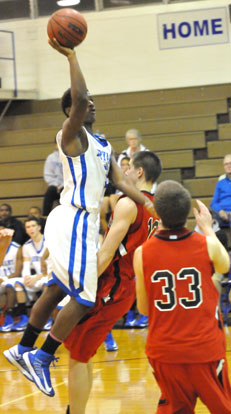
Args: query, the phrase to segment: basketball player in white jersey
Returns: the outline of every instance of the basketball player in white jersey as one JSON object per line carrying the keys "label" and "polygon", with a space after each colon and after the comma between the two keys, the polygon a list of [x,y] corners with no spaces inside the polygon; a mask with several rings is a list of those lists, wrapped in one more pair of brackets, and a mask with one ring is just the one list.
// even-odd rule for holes
{"label": "basketball player in white jersey", "polygon": [[15,325],[14,320],[14,316],[16,316],[17,309],[16,292],[16,281],[20,280],[22,267],[22,247],[17,243],[12,240],[8,247],[2,264],[0,268],[0,295],[5,295],[5,301],[6,311],[4,317],[4,323],[0,326],[0,331],[5,332],[10,332]]}
{"label": "basketball player in white jersey", "polygon": [[11,242],[12,238],[14,234],[14,230],[12,229],[1,228],[0,231],[0,266],[2,265],[6,252]]}
{"label": "basketball player in white jersey", "polygon": [[[95,120],[95,110],[93,102],[89,97],[85,81],[76,57],[75,51],[60,46],[55,39],[48,44],[68,59],[70,70],[71,87],[70,102],[64,104],[65,96],[63,102],[63,109],[68,116],[61,130],[57,135],[57,142],[63,167],[64,179],[64,188],[61,194],[60,205],[53,210],[48,217],[45,230],[46,244],[50,254],[53,269],[52,278],[47,289],[34,305],[27,328],[22,339],[19,344],[4,352],[5,357],[14,365],[28,378],[33,381],[42,392],[49,396],[53,396],[54,392],[50,381],[49,364],[55,359],[54,354],[57,348],[65,339],[79,320],[83,318],[90,307],[94,306],[97,286],[97,250],[96,241],[99,229],[97,224],[101,201],[109,179],[117,188],[135,201],[144,205],[154,214],[153,204],[142,193],[138,191],[117,165],[111,146],[106,139],[94,135],[86,129],[84,125],[91,125]],[[41,349],[33,350],[34,343],[51,313],[65,294],[71,295],[71,299],[59,312],[51,331]]]}
{"label": "basketball player in white jersey", "polygon": [[15,276],[16,269],[17,255],[18,257],[21,250],[21,246],[17,243],[13,241],[12,240],[10,244],[8,247],[2,264],[0,267],[0,277],[1,279],[5,278],[9,279]]}
{"label": "basketball player in white jersey", "polygon": [[[17,271],[9,277],[4,283],[7,295],[7,303],[8,307],[3,325],[0,330],[6,332],[15,331],[22,331],[27,327],[28,319],[26,305],[37,299],[37,294],[42,291],[43,287],[47,284],[48,278],[42,274],[41,267],[41,258],[45,249],[45,240],[40,231],[41,227],[38,220],[34,217],[29,217],[25,222],[25,230],[30,239],[24,244],[22,248],[18,249],[17,258],[15,265]],[[18,315],[19,319],[15,324],[13,317]],[[8,252],[3,263],[8,263]],[[10,254],[11,246],[16,242],[11,242],[9,252]],[[16,310],[12,307],[17,304]],[[13,258],[11,254],[11,262]],[[16,250],[16,245],[13,249]]]}
{"label": "basketball player in white jersey", "polygon": [[45,238],[41,231],[41,227],[38,220],[34,217],[28,217],[25,222],[25,230],[27,234],[30,238],[23,246],[22,250],[23,258],[22,281],[21,285],[27,297],[27,300],[33,300],[36,298],[35,293],[40,292],[45,284],[47,284],[47,275],[44,275],[41,268],[41,259],[44,253],[45,249]]}

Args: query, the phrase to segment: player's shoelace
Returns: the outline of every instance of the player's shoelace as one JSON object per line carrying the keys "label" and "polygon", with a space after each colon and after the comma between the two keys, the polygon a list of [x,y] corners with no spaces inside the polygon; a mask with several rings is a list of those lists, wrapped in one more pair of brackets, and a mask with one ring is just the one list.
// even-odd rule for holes
{"label": "player's shoelace", "polygon": [[49,368],[50,363],[52,362],[52,366],[55,367],[56,367],[55,362],[58,362],[59,358],[59,357],[52,356],[48,355],[47,358],[43,356],[41,359],[35,357],[35,359],[33,363],[34,369],[35,367],[35,372],[37,373],[36,369],[37,370],[41,372],[42,369]]}

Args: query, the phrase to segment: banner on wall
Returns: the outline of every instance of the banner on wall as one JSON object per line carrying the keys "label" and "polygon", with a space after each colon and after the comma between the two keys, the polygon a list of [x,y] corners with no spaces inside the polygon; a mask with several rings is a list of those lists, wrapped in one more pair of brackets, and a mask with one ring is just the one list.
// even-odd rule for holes
{"label": "banner on wall", "polygon": [[228,9],[225,7],[216,8],[204,9],[166,13],[157,14],[157,23],[159,43],[160,50],[167,49],[189,47],[229,43],[229,18]]}

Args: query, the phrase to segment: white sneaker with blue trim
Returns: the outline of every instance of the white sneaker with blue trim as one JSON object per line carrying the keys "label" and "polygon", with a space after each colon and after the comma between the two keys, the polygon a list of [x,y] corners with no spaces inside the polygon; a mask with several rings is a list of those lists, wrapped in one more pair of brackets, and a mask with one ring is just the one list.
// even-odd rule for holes
{"label": "white sneaker with blue trim", "polygon": [[30,351],[34,349],[35,348],[29,347],[25,347],[19,344],[18,344],[3,352],[4,355],[7,360],[18,369],[19,369],[22,374],[28,379],[33,382],[33,379],[23,359],[23,354]]}
{"label": "white sneaker with blue trim", "polygon": [[51,383],[49,368],[51,362],[59,359],[52,355],[45,352],[40,349],[24,353],[23,358],[24,362],[32,377],[35,384],[39,389],[41,391],[48,396],[53,397],[55,393]]}

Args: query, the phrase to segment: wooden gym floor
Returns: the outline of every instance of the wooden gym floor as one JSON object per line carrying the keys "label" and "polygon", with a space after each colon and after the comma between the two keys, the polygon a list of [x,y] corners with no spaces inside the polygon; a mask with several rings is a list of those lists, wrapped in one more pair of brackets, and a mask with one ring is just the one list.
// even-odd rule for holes
{"label": "wooden gym floor", "polygon": [[[93,359],[93,374],[94,380],[92,393],[88,405],[86,414],[154,414],[159,395],[159,389],[152,375],[151,369],[145,356],[144,349],[147,330],[117,330],[112,331],[120,349],[115,352],[106,352],[102,344],[97,354]],[[0,333],[0,414],[23,414],[27,413],[34,414],[42,413],[49,414],[64,414],[68,400],[67,389],[68,353],[62,345],[55,356],[61,357],[56,366],[51,368],[52,381],[56,395],[52,398],[48,397],[39,391],[34,384],[27,380],[5,360],[2,351],[16,344],[20,339],[23,333]],[[227,343],[227,355],[229,366],[231,368],[231,326],[226,331]],[[206,407],[199,400],[194,413],[198,414],[210,413]],[[47,334],[45,331],[35,345],[40,346]]]}

